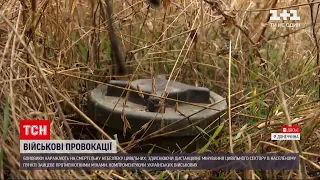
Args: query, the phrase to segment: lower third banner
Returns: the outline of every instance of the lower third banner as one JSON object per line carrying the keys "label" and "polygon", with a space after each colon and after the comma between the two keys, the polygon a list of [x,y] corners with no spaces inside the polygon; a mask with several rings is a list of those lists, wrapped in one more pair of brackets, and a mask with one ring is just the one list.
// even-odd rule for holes
{"label": "lower third banner", "polygon": [[211,169],[220,170],[297,170],[299,167],[299,154],[222,154],[164,154],[116,154],[110,153],[106,154],[70,153],[43,153],[39,154],[21,153],[20,156],[20,169],[23,170],[112,170],[132,169],[161,170],[213,170]]}

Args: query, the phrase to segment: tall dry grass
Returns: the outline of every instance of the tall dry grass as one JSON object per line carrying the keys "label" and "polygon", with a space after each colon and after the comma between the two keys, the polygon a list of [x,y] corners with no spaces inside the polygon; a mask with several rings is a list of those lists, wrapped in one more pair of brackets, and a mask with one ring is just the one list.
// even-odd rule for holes
{"label": "tall dry grass", "polygon": [[[150,8],[144,0],[113,0],[115,26],[126,56],[131,75],[116,78],[122,79],[139,78],[165,73],[172,79],[198,86],[205,86],[219,93],[230,100],[229,113],[229,129],[226,125],[216,139],[218,146],[212,145],[204,150],[215,152],[299,152],[301,159],[299,171],[274,171],[218,172],[214,171],[198,172],[175,172],[165,171],[163,176],[175,179],[179,173],[185,178],[194,178],[201,177],[226,179],[231,178],[258,179],[292,178],[303,179],[315,176],[313,172],[320,169],[320,137],[319,75],[318,8],[320,1],[250,1],[238,0],[218,1],[172,0],[168,7]],[[135,179],[143,176],[159,178],[160,174],[106,171],[78,172],[74,171],[19,171],[19,119],[50,119],[52,123],[52,139],[67,139],[72,138],[75,126],[94,127],[107,139],[106,134],[81,112],[85,109],[86,93],[99,84],[106,83],[110,78],[111,73],[110,47],[107,31],[104,1],[91,1],[8,0],[0,2],[0,103],[1,165],[1,179],[16,178],[42,179],[47,178],[66,178],[70,179],[91,178],[128,178]],[[274,28],[269,25],[269,9],[283,9],[298,9],[301,26],[297,28]],[[279,131],[280,126],[289,124],[301,125],[301,140],[293,143],[280,141],[274,142],[270,141],[270,133]],[[82,116],[86,123],[76,122],[76,116]],[[232,48],[228,47],[232,40]],[[128,144],[123,143],[123,149]],[[149,135],[145,139],[154,137]]]}

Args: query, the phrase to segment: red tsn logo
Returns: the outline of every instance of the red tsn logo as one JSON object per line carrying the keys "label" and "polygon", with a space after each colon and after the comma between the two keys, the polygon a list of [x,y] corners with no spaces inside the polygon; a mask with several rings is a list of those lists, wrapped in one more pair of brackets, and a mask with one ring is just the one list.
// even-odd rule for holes
{"label": "red tsn logo", "polygon": [[21,120],[20,123],[20,140],[50,140],[50,120]]}
{"label": "red tsn logo", "polygon": [[282,126],[281,129],[281,133],[300,133],[300,126]]}

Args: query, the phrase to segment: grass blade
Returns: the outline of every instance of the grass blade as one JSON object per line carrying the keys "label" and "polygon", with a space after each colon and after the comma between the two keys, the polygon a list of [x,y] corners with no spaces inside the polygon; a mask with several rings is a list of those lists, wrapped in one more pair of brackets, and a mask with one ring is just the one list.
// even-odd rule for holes
{"label": "grass blade", "polygon": [[223,128],[224,124],[224,121],[215,131],[214,133],[210,138],[206,145],[201,148],[198,152],[198,153],[202,153],[206,151],[210,144],[211,144],[216,141],[215,140],[215,139],[219,134]]}
{"label": "grass blade", "polygon": [[5,177],[3,175],[3,162],[4,152],[3,147],[5,143],[8,131],[9,121],[9,103],[7,99],[6,98],[4,113],[4,114],[3,131],[1,147],[0,156],[0,165],[1,173],[1,177]]}

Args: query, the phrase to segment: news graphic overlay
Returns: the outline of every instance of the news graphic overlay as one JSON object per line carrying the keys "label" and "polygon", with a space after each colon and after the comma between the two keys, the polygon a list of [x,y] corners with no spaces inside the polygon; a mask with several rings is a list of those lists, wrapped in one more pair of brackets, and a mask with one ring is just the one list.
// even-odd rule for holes
{"label": "news graphic overlay", "polygon": [[213,170],[211,169],[220,170],[297,170],[299,167],[299,154],[261,154],[257,153],[245,154],[229,154],[225,153],[205,154],[129,154],[117,153],[116,144],[116,140],[50,140],[50,121],[46,120],[28,120],[26,121],[22,120],[20,126],[21,131],[20,138],[20,169],[23,170],[121,170],[125,169],[140,170]]}
{"label": "news graphic overlay", "polygon": [[25,170],[122,170],[126,169],[137,170],[211,170],[289,170],[295,170],[299,169],[299,154],[169,154],[125,154],[111,153],[107,154],[103,153],[87,153],[85,154],[80,152],[78,153],[23,153],[20,157],[20,169]]}
{"label": "news graphic overlay", "polygon": [[271,136],[271,140],[300,140],[300,133],[301,129],[300,126],[282,126],[281,129],[281,133],[272,133]]}
{"label": "news graphic overlay", "polygon": [[50,140],[50,120],[20,120],[20,169],[29,170],[33,168],[38,169],[46,168],[50,168],[57,169],[65,167],[59,163],[55,163],[56,160],[61,160],[65,163],[68,163],[68,160],[86,160],[85,158],[90,154],[104,154],[117,153],[116,144],[116,140]]}
{"label": "news graphic overlay", "polygon": [[21,120],[20,123],[20,140],[50,140],[50,120]]}
{"label": "news graphic overlay", "polygon": [[269,24],[273,27],[292,28],[296,28],[300,27],[300,19],[301,19],[299,15],[298,10],[292,9],[272,9],[274,10],[269,10],[270,12]]}

